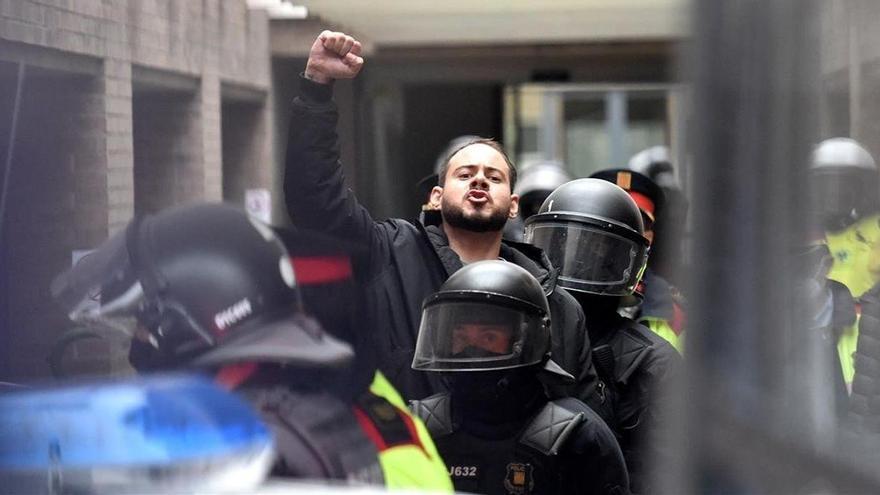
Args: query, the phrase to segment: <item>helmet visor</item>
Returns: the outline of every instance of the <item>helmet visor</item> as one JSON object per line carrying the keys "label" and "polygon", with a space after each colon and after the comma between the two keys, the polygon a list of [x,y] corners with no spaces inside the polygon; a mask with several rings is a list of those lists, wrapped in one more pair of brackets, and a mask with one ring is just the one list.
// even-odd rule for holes
{"label": "helmet visor", "polygon": [[442,301],[424,308],[412,367],[417,370],[430,371],[459,371],[508,369],[539,363],[547,352],[549,332],[543,317],[536,313],[525,313],[512,308],[476,302],[446,302]]}
{"label": "helmet visor", "polygon": [[828,171],[813,171],[809,179],[811,198],[814,212],[821,221],[834,225],[837,221],[844,221],[852,215],[861,205],[864,201],[863,195],[869,194],[867,185],[871,183],[867,174],[855,169],[845,171],[836,169]]}
{"label": "helmet visor", "polygon": [[144,290],[134,274],[126,245],[126,235],[123,230],[103,243],[100,247],[83,257],[69,270],[56,277],[51,284],[52,296],[65,311],[71,320],[97,330],[116,332],[122,332],[130,336],[134,333],[137,324],[135,316],[144,298]]}
{"label": "helmet visor", "polygon": [[554,267],[560,270],[558,281],[565,288],[601,295],[623,295],[630,294],[643,274],[647,259],[647,247],[634,241],[590,225],[573,222],[536,222],[526,226],[525,241],[541,248],[546,252]]}

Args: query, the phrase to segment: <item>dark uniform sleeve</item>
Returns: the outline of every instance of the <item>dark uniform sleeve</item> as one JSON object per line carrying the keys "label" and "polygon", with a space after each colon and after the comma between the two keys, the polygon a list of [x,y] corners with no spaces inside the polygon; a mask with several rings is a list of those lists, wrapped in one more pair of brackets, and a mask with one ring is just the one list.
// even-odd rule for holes
{"label": "dark uniform sleeve", "polygon": [[876,412],[874,403],[876,392],[880,386],[880,328],[880,282],[860,297],[861,309],[861,315],[858,325],[859,332],[855,358],[856,365],[849,405],[850,414],[849,419],[857,432],[870,432],[876,419]]}
{"label": "dark uniform sleeve", "polygon": [[632,491],[636,493],[651,493],[648,464],[651,459],[668,459],[674,454],[671,450],[671,433],[669,429],[668,407],[672,400],[669,395],[671,391],[671,386],[681,375],[683,362],[680,354],[667,342],[658,338],[648,361],[638,373],[644,376],[631,378],[640,389],[636,393],[639,407],[631,416],[620,418],[623,434],[621,444],[625,450],[629,468]]}
{"label": "dark uniform sleeve", "polygon": [[565,476],[569,479],[571,487],[578,487],[577,492],[588,494],[619,495],[629,494],[629,479],[626,464],[620,447],[613,432],[595,412],[589,409],[586,413],[586,420],[580,427],[568,444],[565,471]]}
{"label": "dark uniform sleeve", "polygon": [[389,241],[380,225],[374,222],[368,211],[357,201],[353,192],[346,187],[342,167],[339,161],[339,148],[337,131],[338,111],[332,99],[332,86],[315,83],[300,76],[300,96],[293,101],[285,164],[284,191],[287,211],[295,225],[327,234],[368,248],[371,268],[388,250]]}
{"label": "dark uniform sleeve", "polygon": [[551,398],[572,397],[579,399],[596,411],[607,421],[606,414],[611,415],[610,403],[605,399],[604,384],[600,385],[593,361],[591,346],[582,308],[570,294],[560,287],[556,287],[549,300],[553,325],[551,358],[575,378],[574,383],[559,383],[545,378],[548,393]]}

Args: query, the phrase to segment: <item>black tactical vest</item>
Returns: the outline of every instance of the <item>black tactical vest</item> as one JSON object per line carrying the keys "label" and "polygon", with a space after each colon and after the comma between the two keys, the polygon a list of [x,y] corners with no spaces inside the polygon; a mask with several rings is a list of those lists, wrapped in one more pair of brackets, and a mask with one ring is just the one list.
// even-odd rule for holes
{"label": "black tactical vest", "polygon": [[567,406],[574,399],[561,399],[549,402],[534,416],[523,424],[523,428],[504,438],[489,439],[476,436],[458,427],[452,420],[449,394],[438,394],[423,400],[410,402],[414,413],[424,421],[449,469],[456,490],[491,495],[501,495],[560,494],[580,491],[577,487],[567,486],[563,475],[565,467],[559,453],[571,436],[585,420],[585,414]]}

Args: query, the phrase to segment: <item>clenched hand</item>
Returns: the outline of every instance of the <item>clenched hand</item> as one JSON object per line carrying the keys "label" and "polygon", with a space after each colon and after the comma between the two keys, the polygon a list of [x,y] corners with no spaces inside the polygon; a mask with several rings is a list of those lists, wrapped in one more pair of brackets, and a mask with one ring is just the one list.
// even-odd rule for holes
{"label": "clenched hand", "polygon": [[327,84],[337,79],[350,79],[356,77],[363,65],[364,60],[360,55],[362,46],[360,42],[344,33],[324,30],[317,38],[310,49],[308,62],[304,73],[305,77],[319,83]]}

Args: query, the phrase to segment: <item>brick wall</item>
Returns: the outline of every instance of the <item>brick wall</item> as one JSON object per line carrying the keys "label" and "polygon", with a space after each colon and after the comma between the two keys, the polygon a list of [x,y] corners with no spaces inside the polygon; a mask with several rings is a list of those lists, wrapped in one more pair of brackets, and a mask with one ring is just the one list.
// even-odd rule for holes
{"label": "brick wall", "polygon": [[[9,206],[0,237],[0,380],[25,380],[48,375],[44,359],[51,343],[69,323],[49,299],[48,287],[52,277],[70,265],[71,250],[94,248],[107,236],[125,226],[136,211],[153,211],[182,202],[223,199],[224,182],[232,182],[228,190],[272,185],[271,138],[269,56],[268,19],[263,11],[249,11],[243,0],[0,0],[0,129],[8,129],[18,64],[25,65],[25,91],[10,184]],[[254,127],[238,129],[239,139],[249,143],[246,154],[224,167],[222,122],[223,86],[245,87],[251,95]],[[192,84],[182,89],[174,82],[182,79]],[[83,368],[100,369],[94,362]]]}

